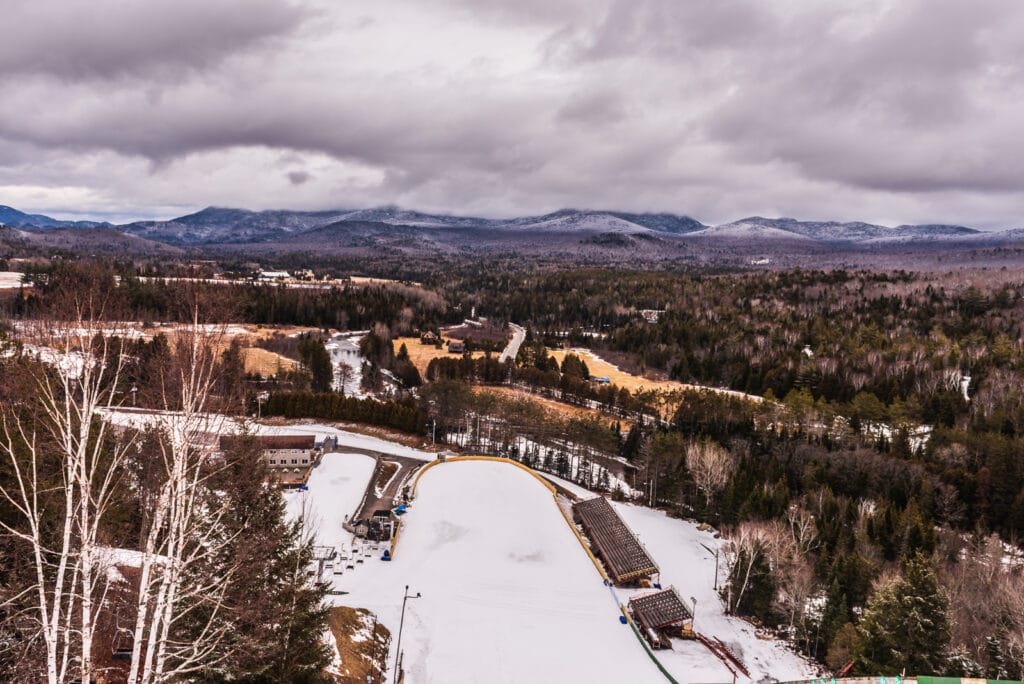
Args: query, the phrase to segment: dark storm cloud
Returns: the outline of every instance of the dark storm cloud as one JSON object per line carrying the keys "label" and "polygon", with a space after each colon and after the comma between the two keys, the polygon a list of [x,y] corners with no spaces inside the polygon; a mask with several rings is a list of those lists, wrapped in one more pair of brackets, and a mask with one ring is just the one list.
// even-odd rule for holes
{"label": "dark storm cloud", "polygon": [[284,0],[178,0],[174,3],[143,0],[65,0],[56,3],[36,0],[6,0],[3,11],[4,23],[9,28],[0,42],[0,74],[46,74],[69,80],[88,78],[110,78],[155,71],[203,67],[239,50],[294,29],[305,15],[302,8]]}
{"label": "dark storm cloud", "polygon": [[558,118],[563,121],[568,122],[599,125],[619,122],[627,117],[627,107],[620,97],[614,93],[605,91],[579,93],[572,95],[565,104],[558,112]]}
{"label": "dark storm cloud", "polygon": [[454,0],[335,3],[329,0],[104,0],[45,3],[14,0],[5,13],[18,27],[0,47],[0,84],[11,107],[0,108],[0,168],[0,190],[32,197],[48,186],[65,202],[135,196],[141,215],[161,207],[203,203],[308,207],[397,203],[432,210],[508,215],[571,206],[677,211],[715,222],[757,213],[873,220],[1014,223],[1024,207],[1024,137],[1018,122],[1024,119],[1024,5],[1008,1],[876,0],[850,4],[746,1],[600,0],[573,2]]}

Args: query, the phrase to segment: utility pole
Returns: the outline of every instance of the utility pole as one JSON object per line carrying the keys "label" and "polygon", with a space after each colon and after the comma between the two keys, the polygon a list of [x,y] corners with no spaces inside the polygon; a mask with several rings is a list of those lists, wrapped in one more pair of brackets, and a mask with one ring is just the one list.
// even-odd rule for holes
{"label": "utility pole", "polygon": [[414,595],[408,594],[409,586],[406,584],[403,600],[400,622],[400,627],[396,647],[396,653],[394,669],[394,682],[398,684],[400,675],[399,670],[399,658],[401,654],[401,641],[404,624],[404,616],[407,600],[411,598],[420,598],[422,593],[418,592]]}
{"label": "utility pole", "polygon": [[258,408],[258,414],[257,418],[261,420],[262,412],[262,402],[269,400],[269,393],[265,391],[260,391],[256,393],[256,397]]}
{"label": "utility pole", "polygon": [[715,569],[714,590],[717,591],[718,589],[719,561],[719,549],[713,549],[702,543],[700,545],[706,549],[709,552],[713,554],[716,562]]}

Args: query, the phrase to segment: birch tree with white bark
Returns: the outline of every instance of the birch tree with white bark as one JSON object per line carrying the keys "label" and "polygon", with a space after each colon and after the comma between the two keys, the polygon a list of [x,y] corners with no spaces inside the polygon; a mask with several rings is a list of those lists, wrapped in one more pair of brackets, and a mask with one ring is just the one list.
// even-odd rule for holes
{"label": "birch tree with white bark", "polygon": [[196,319],[190,327],[179,331],[172,364],[161,374],[163,409],[156,422],[160,457],[158,485],[153,493],[142,537],[143,543],[131,658],[128,682],[147,684],[175,679],[216,665],[225,655],[219,647],[231,624],[223,612],[223,598],[236,568],[216,565],[221,552],[231,541],[220,524],[228,499],[210,495],[205,483],[218,466],[211,459],[213,440],[225,429],[223,417],[209,412],[209,397],[215,381],[216,355],[220,333],[205,332]]}
{"label": "birch tree with white bark", "polygon": [[[12,407],[3,412],[0,452],[8,461],[13,478],[0,484],[0,495],[18,514],[18,520],[0,520],[0,529],[23,543],[31,559],[33,582],[17,597],[33,596],[31,621],[45,647],[45,681],[54,684],[64,681],[73,671],[88,682],[94,675],[92,651],[97,622],[107,588],[98,536],[115,492],[119,471],[133,439],[115,435],[100,415],[123,401],[118,388],[126,362],[120,347],[125,331],[116,325],[104,326],[97,324],[106,304],[102,292],[85,292],[71,302],[63,319],[34,322],[23,327],[25,363],[36,399],[31,419]],[[56,464],[59,477],[47,479],[44,473]]]}
{"label": "birch tree with white bark", "polygon": [[[125,325],[104,323],[105,301],[101,291],[73,293],[61,316],[21,326],[22,358],[13,361],[25,369],[35,396],[32,406],[4,406],[0,436],[0,452],[11,475],[0,481],[0,496],[17,519],[0,519],[0,531],[18,541],[27,553],[31,580],[3,595],[5,609],[13,610],[28,644],[39,643],[40,672],[27,679],[57,684],[74,677],[88,682],[100,674],[94,661],[97,625],[103,612],[109,610],[110,568],[119,552],[103,545],[102,535],[129,456],[138,443],[140,433],[134,429],[115,430],[106,418],[118,411],[126,396],[123,340],[133,333]],[[221,432],[220,418],[210,417],[208,404],[217,366],[217,332],[212,333],[194,319],[177,333],[176,353],[160,379],[165,412],[155,414],[160,456],[155,483],[145,504],[146,519],[135,555],[139,569],[131,643],[129,683],[169,682],[215,666],[224,655],[218,647],[231,626],[221,601],[235,569],[223,563],[231,539],[220,523],[224,503],[204,485],[214,468],[211,438]]]}
{"label": "birch tree with white bark", "polygon": [[691,442],[686,446],[686,465],[692,476],[697,487],[705,496],[706,508],[710,511],[712,499],[725,487],[736,466],[735,460],[730,452],[714,441],[705,439]]}

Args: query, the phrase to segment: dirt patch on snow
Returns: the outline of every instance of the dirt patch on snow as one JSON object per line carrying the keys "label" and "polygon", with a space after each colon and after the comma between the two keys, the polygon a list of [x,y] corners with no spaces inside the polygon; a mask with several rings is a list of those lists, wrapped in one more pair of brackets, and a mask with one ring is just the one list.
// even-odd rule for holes
{"label": "dirt patch on snow", "polygon": [[329,626],[335,642],[338,656],[328,672],[338,684],[361,684],[382,682],[386,681],[388,652],[391,635],[389,630],[378,622],[374,614],[365,609],[337,606],[332,608],[329,617]]}

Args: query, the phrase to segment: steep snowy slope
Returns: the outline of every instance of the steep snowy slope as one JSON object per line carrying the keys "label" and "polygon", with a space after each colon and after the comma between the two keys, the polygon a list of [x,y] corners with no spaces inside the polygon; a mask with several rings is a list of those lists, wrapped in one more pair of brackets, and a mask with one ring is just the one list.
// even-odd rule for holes
{"label": "steep snowy slope", "polygon": [[[341,604],[372,609],[393,632],[397,632],[405,585],[423,597],[408,601],[402,640],[407,684],[481,682],[519,684],[523,682],[665,682],[628,627],[620,624],[617,604],[563,518],[547,489],[529,474],[509,464],[489,462],[454,462],[434,467],[423,475],[416,501],[408,512],[392,563],[369,558],[333,581],[336,589],[351,593],[338,597]],[[331,497],[332,488],[311,482],[310,494]]]}

